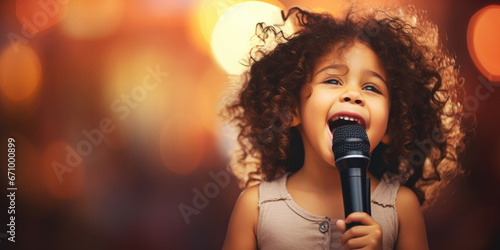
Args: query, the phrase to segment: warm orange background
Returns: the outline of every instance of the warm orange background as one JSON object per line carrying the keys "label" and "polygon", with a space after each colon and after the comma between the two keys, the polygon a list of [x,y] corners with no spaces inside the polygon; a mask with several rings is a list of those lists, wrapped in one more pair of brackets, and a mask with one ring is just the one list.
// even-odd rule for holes
{"label": "warm orange background", "polygon": [[[221,249],[231,211],[239,192],[236,179],[232,176],[227,186],[217,188],[209,172],[224,173],[228,162],[226,150],[228,143],[216,115],[217,105],[227,82],[227,74],[216,61],[210,49],[210,34],[219,16],[230,6],[243,1],[231,0],[143,0],[75,0],[71,1],[41,0],[57,4],[44,9],[34,0],[10,0],[0,2],[0,127],[1,225],[7,225],[7,138],[12,137],[16,140],[16,184],[18,188],[16,200],[16,245],[0,237],[0,247],[9,246],[21,249]],[[431,249],[482,249],[500,247],[500,131],[500,116],[496,113],[500,104],[500,88],[494,85],[490,93],[483,87],[480,94],[489,93],[488,97],[477,101],[477,130],[461,160],[467,174],[456,179],[445,189],[442,200],[433,208],[425,212],[427,231]],[[500,80],[498,1],[453,1],[449,0],[401,1],[380,0],[379,3],[408,4],[427,10],[429,18],[438,25],[448,47],[456,53],[468,95],[473,97],[482,79]],[[329,10],[336,14],[346,2],[342,0],[272,0],[267,2],[286,8],[300,4],[316,10]],[[204,207],[189,217],[189,225],[184,220],[179,209],[181,203],[192,207],[196,191],[207,187],[214,195]],[[30,20],[36,29],[23,31],[22,20]],[[59,168],[61,180],[54,172],[54,161],[66,165]],[[69,153],[78,150],[87,154],[80,159]],[[101,138],[95,135],[97,129],[109,131]],[[136,95],[127,105],[124,95]],[[7,231],[6,226],[0,226],[0,236]],[[484,14],[486,6],[491,11],[494,15]],[[20,42],[13,45],[12,38]]]}

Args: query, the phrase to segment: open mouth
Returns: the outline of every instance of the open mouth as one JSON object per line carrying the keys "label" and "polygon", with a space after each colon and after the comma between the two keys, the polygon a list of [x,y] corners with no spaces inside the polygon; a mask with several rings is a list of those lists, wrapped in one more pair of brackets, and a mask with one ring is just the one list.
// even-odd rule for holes
{"label": "open mouth", "polygon": [[331,117],[333,118],[328,121],[329,128],[333,135],[333,131],[337,128],[341,126],[348,125],[354,125],[358,124],[359,125],[364,126],[364,122],[361,120],[356,118],[345,116],[339,116],[335,117]]}

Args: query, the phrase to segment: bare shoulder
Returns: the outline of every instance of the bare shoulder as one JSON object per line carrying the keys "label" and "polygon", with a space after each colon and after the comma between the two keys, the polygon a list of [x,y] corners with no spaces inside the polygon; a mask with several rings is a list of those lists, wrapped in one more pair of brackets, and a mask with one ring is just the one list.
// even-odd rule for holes
{"label": "bare shoulder", "polygon": [[240,212],[237,214],[254,219],[251,221],[255,222],[253,226],[255,226],[258,218],[258,210],[259,188],[260,185],[255,185],[244,190],[240,195],[236,203],[233,213]]}
{"label": "bare shoulder", "polygon": [[255,185],[244,190],[240,195],[236,203],[233,213],[238,209],[242,216],[252,219],[252,225],[255,233],[256,229],[258,217],[258,211],[259,189],[259,185]]}
{"label": "bare shoulder", "polygon": [[425,223],[418,199],[414,192],[409,187],[401,186],[398,192],[396,202],[396,208],[398,216],[399,233],[398,236],[397,249],[428,249],[427,239],[425,229]]}
{"label": "bare shoulder", "polygon": [[259,190],[260,184],[258,184],[243,190],[239,197],[237,202],[241,202],[245,203],[254,204],[256,209],[258,206]]}
{"label": "bare shoulder", "polygon": [[404,213],[408,209],[418,209],[420,212],[420,205],[417,197],[415,193],[409,188],[405,186],[400,186],[399,190],[397,194],[396,202],[396,206],[398,210],[398,215],[400,211]]}
{"label": "bare shoulder", "polygon": [[223,249],[257,249],[256,230],[257,229],[258,213],[259,184],[245,189],[240,195],[236,203],[231,216],[226,237],[224,244]]}

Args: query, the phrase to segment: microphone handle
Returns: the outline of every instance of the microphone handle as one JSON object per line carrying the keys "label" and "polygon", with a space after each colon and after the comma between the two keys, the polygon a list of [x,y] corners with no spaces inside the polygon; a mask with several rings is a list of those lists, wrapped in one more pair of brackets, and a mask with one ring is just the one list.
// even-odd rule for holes
{"label": "microphone handle", "polygon": [[[366,194],[365,199],[366,197],[365,204],[367,204],[365,211],[367,214],[371,216],[371,198],[370,181],[371,183],[370,178],[367,178],[366,181]],[[364,224],[357,222],[356,222],[351,222],[353,223],[346,224],[346,231],[355,226],[362,225]],[[347,219],[347,215],[346,213],[346,217]]]}
{"label": "microphone handle", "polygon": [[365,201],[367,205],[367,211],[366,213],[371,216],[371,180],[372,179],[368,178],[366,180],[366,196],[366,201]]}
{"label": "microphone handle", "polygon": [[[371,216],[370,199],[370,180],[366,178],[366,168],[354,168],[344,168],[344,170],[340,172],[344,206],[345,217],[354,212],[363,212],[367,213]],[[354,222],[347,224],[347,230],[356,225],[362,225],[358,222]]]}

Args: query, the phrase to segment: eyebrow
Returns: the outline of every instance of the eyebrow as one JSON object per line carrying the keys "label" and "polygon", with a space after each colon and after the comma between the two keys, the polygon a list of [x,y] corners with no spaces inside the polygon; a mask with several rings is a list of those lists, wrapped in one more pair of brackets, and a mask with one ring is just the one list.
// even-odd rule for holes
{"label": "eyebrow", "polygon": [[[313,77],[320,73],[329,69],[341,70],[345,70],[345,72],[340,74],[341,75],[345,75],[349,72],[349,68],[347,66],[339,64],[332,64],[330,65],[329,65],[316,72],[313,76]],[[386,81],[381,75],[374,71],[366,69],[365,72],[366,73],[371,76],[373,76],[379,78],[383,83],[387,85],[387,83]]]}
{"label": "eyebrow", "polygon": [[381,75],[374,71],[370,70],[365,70],[365,72],[372,76],[379,78],[382,82],[387,85],[387,82],[386,81]]}
{"label": "eyebrow", "polygon": [[349,71],[348,67],[344,65],[334,64],[330,64],[332,65],[329,65],[316,72],[313,76],[315,76],[320,73],[329,69],[343,70],[346,72],[340,74],[343,75],[344,75],[348,73]]}

